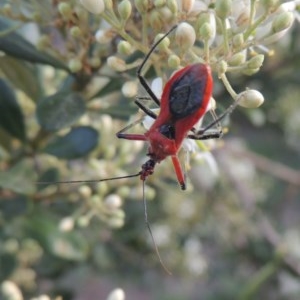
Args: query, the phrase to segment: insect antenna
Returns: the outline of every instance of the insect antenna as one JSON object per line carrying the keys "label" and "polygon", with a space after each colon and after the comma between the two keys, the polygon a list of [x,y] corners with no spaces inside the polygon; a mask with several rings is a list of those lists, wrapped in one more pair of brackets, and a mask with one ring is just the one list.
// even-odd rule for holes
{"label": "insect antenna", "polygon": [[163,261],[160,255],[159,250],[154,238],[149,221],[148,222],[147,204],[146,198],[145,195],[145,180],[143,180],[142,189],[143,200],[144,206],[144,217],[145,223],[150,234],[153,244],[154,248],[160,263],[164,270],[170,275],[172,275],[172,274],[163,262]]}
{"label": "insect antenna", "polygon": [[40,185],[45,184],[68,184],[85,183],[94,183],[106,181],[123,179],[128,178],[137,177],[141,175],[141,172],[138,173],[130,175],[114,177],[102,179],[87,180],[83,180],[65,181],[53,181],[49,182],[45,181],[40,182],[36,182],[36,184]]}

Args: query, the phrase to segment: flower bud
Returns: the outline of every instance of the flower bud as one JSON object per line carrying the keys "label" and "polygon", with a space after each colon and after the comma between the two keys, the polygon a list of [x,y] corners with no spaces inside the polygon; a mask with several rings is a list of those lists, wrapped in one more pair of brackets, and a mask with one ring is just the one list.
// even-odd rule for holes
{"label": "flower bud", "polygon": [[104,6],[106,10],[111,11],[113,11],[113,4],[112,0],[101,0],[104,2]]}
{"label": "flower bud", "polygon": [[230,15],[232,6],[232,1],[230,0],[217,0],[215,4],[215,11],[217,16],[222,19],[225,19]]}
{"label": "flower bud", "polygon": [[151,27],[152,27],[156,30],[160,30],[160,29],[163,25],[163,21],[160,14],[157,10],[152,10],[154,11],[151,11],[149,19]]}
{"label": "flower bud", "polygon": [[215,32],[214,31],[212,27],[209,22],[208,24],[207,22],[203,24],[200,29],[200,37],[204,40],[208,41],[209,40],[213,37],[214,37]]}
{"label": "flower bud", "polygon": [[246,68],[241,72],[244,74],[250,76],[256,73],[261,69],[259,68]]}
{"label": "flower bud", "polygon": [[135,6],[137,10],[138,10],[140,14],[143,14],[147,12],[148,10],[149,4],[149,0],[135,0]]}
{"label": "flower bud", "polygon": [[159,13],[161,18],[164,22],[164,24],[170,24],[171,20],[172,20],[176,18],[176,14],[175,16],[168,7],[164,6],[157,9],[157,10]]}
{"label": "flower bud", "polygon": [[279,4],[279,0],[261,0],[261,4],[263,8],[264,7],[266,11],[271,12],[273,12],[277,8]]}
{"label": "flower bud", "polygon": [[250,89],[243,92],[238,95],[236,101],[238,101],[238,105],[239,105],[246,108],[256,108],[260,106],[264,102],[264,98],[262,94],[256,90],[250,90]]}
{"label": "flower bud", "polygon": [[71,26],[70,32],[71,36],[77,38],[82,36],[82,32],[80,28],[77,26],[73,26],[72,28]]}
{"label": "flower bud", "polygon": [[115,289],[111,292],[110,293],[108,296],[106,300],[125,300],[125,294],[123,290],[119,288]]}
{"label": "flower bud", "polygon": [[294,19],[294,16],[292,12],[283,12],[276,16],[276,17],[272,24],[272,29],[273,33],[276,33],[282,31],[291,27],[293,23]]}
{"label": "flower bud", "polygon": [[115,56],[111,56],[107,58],[107,65],[112,69],[119,72],[122,72],[126,70],[126,65],[125,61]]}
{"label": "flower bud", "polygon": [[92,57],[89,59],[89,63],[92,68],[99,68],[101,64],[101,61],[99,57]]}
{"label": "flower bud", "polygon": [[59,3],[58,8],[59,13],[66,19],[71,19],[73,12],[72,8],[69,3],[64,2],[60,2],[62,3]]}
{"label": "flower bud", "polygon": [[256,69],[261,67],[263,63],[264,59],[264,55],[263,54],[259,54],[255,56],[250,59],[247,63],[247,67],[250,69]]}
{"label": "flower bud", "polygon": [[66,217],[62,219],[61,219],[59,223],[59,230],[63,232],[67,232],[71,231],[74,227],[74,219],[71,217]]}
{"label": "flower bud", "polygon": [[177,55],[173,54],[169,56],[168,61],[168,65],[170,68],[177,69],[179,67],[180,63],[180,59]]}
{"label": "flower bud", "polygon": [[193,0],[181,0],[181,4],[182,8],[181,6],[183,12],[188,13],[190,12],[193,6],[195,1]]}
{"label": "flower bud", "polygon": [[125,198],[129,196],[130,192],[130,187],[128,186],[123,185],[123,187],[122,185],[119,189],[118,187],[117,194],[119,195],[123,198]]}
{"label": "flower bud", "polygon": [[166,2],[166,0],[154,0],[153,2],[154,6],[159,8],[160,7],[164,6]]}
{"label": "flower bud", "polygon": [[[170,45],[170,39],[168,37],[164,37],[166,38],[162,38],[164,39],[162,40],[161,41],[158,45],[158,49],[163,50],[163,51],[168,49]],[[157,34],[155,38],[154,42],[156,42],[164,36],[164,34]]]}
{"label": "flower bud", "polygon": [[127,21],[129,18],[131,14],[132,10],[132,6],[130,1],[128,0],[124,0],[120,2],[118,6],[118,10],[119,14],[123,21]]}
{"label": "flower bud", "polygon": [[178,11],[178,4],[176,0],[167,0],[167,6],[173,14],[174,15],[176,15]]}
{"label": "flower bud", "polygon": [[96,14],[100,14],[105,10],[105,6],[103,0],[80,0],[81,3],[85,8],[87,10],[91,13]]}
{"label": "flower bud", "polygon": [[88,216],[82,215],[84,216],[80,216],[77,220],[77,225],[82,228],[85,228],[89,226],[90,222],[90,218]]}
{"label": "flower bud", "polygon": [[179,46],[184,50],[186,50],[190,48],[194,45],[196,38],[196,36],[194,28],[189,24],[185,22],[182,22],[177,28],[175,36],[176,41]]}
{"label": "flower bud", "polygon": [[92,193],[92,192],[91,188],[87,185],[84,185],[80,186],[79,190],[79,194],[83,197],[87,199],[87,198],[91,197]]}
{"label": "flower bud", "polygon": [[120,196],[116,194],[109,194],[104,200],[104,202],[105,204],[108,209],[113,210],[121,207],[122,203],[122,200]]}
{"label": "flower bud", "polygon": [[242,51],[242,52],[237,53],[231,56],[228,60],[228,62],[227,60],[229,66],[239,66],[245,62],[246,60],[246,51]]}
{"label": "flower bud", "polygon": [[203,38],[207,40],[209,43],[209,45],[211,45],[215,38],[216,34],[216,19],[214,13],[210,12],[204,12],[200,14],[198,18],[195,26],[197,34],[199,35],[199,38]]}
{"label": "flower bud", "polygon": [[233,46],[235,49],[239,49],[243,46],[244,42],[244,38],[243,34],[239,33],[239,34],[234,35],[233,40]]}
{"label": "flower bud", "polygon": [[224,74],[227,70],[227,68],[228,66],[226,61],[222,60],[222,62],[221,60],[217,66],[218,74]]}
{"label": "flower bud", "polygon": [[133,52],[133,48],[130,43],[124,40],[123,40],[119,42],[117,46],[118,53],[119,53],[123,55],[128,55],[132,53]]}
{"label": "flower bud", "polygon": [[83,67],[82,64],[81,60],[77,58],[76,58],[69,60],[68,66],[72,73],[74,73],[79,72],[82,68]]}
{"label": "flower bud", "polygon": [[120,227],[124,226],[125,218],[125,214],[123,210],[119,209],[115,209],[112,213],[112,216],[107,220],[107,224],[112,228],[122,228]]}
{"label": "flower bud", "polygon": [[136,96],[138,91],[138,86],[136,81],[128,81],[123,84],[121,91],[124,96],[128,98],[132,98]]}

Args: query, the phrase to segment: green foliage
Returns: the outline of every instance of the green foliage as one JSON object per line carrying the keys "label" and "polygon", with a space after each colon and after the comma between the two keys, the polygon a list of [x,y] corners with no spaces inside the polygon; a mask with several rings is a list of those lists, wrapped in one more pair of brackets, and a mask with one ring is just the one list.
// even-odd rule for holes
{"label": "green foliage", "polygon": [[8,19],[1,17],[0,20],[0,27],[1,31],[0,42],[0,50],[6,54],[13,57],[29,62],[50,65],[56,68],[63,69],[68,71],[68,68],[61,62],[53,57],[41,52],[19,34],[15,33],[15,29],[17,29],[17,25],[12,24]]}
{"label": "green foliage", "polygon": [[0,126],[10,134],[20,140],[24,142],[26,138],[25,135],[25,128],[23,115],[15,96],[14,92],[4,80],[0,79],[0,88],[1,92],[0,101]]}
{"label": "green foliage", "polygon": [[50,131],[55,131],[72,125],[84,114],[85,110],[85,103],[83,98],[79,94],[73,93],[70,91],[65,91],[63,92],[58,92],[55,94],[44,98],[39,100],[37,108],[37,118],[41,127],[45,130]]}
{"label": "green foliage", "polygon": [[54,140],[49,142],[45,147],[43,151],[46,153],[50,154],[59,158],[66,159],[73,159],[80,158],[86,155],[93,150],[96,146],[98,142],[98,132],[94,129],[90,127],[86,127],[82,126],[83,127],[77,127],[72,129],[69,133],[64,136],[60,136],[55,138]]}

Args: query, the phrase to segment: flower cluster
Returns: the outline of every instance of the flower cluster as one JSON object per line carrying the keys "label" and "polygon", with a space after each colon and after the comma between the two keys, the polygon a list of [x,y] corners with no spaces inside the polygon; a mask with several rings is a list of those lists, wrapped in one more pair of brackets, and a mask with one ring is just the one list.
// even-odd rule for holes
{"label": "flower cluster", "polygon": [[[162,1],[137,0],[135,1],[123,0],[116,6],[109,0],[81,0],[82,5],[92,13],[101,14],[102,19],[100,27],[95,36],[97,41],[102,44],[106,44],[118,37],[118,55],[112,55],[107,60],[107,65],[119,73],[133,68],[139,64],[139,60],[127,63],[126,58],[136,50],[146,53],[153,40],[158,39],[162,33],[168,30],[172,24],[180,24],[175,34],[175,43],[170,41],[173,37],[166,38],[159,47],[159,54],[153,55],[152,62],[158,75],[165,75],[164,68],[170,68],[177,69],[195,62],[203,61],[211,65],[212,69],[217,73],[234,100],[240,99],[240,104],[245,107],[258,107],[263,101],[263,96],[257,92],[247,90],[240,95],[233,90],[225,74],[232,72],[238,72],[249,75],[258,72],[263,63],[265,54],[271,52],[266,46],[279,40],[291,27],[295,18],[299,16],[296,9],[299,4],[299,0],[283,3],[279,1],[231,0],[219,0],[215,1],[205,0],[186,0],[178,1],[174,0]],[[133,96],[137,90],[132,81],[121,89],[126,96]],[[151,26],[152,32],[148,33]],[[196,44],[196,40],[202,42]]]}
{"label": "flower cluster", "polygon": [[[174,24],[179,24],[174,35],[169,35],[158,46],[158,50],[150,58],[158,78],[154,79],[152,86],[155,93],[159,98],[161,94],[163,82],[167,80],[166,71],[171,69],[175,70],[196,62],[203,62],[209,64],[214,72],[216,73],[231,96],[241,106],[248,108],[256,108],[264,102],[264,97],[259,91],[247,88],[243,91],[237,93],[232,87],[228,78],[228,73],[240,73],[246,75],[251,75],[259,71],[264,61],[265,56],[273,53],[268,47],[283,37],[292,26],[295,18],[300,19],[297,11],[300,1],[296,0],[283,3],[277,0],[180,0],[159,0],[155,1],[143,0],[123,0],[116,6],[109,0],[81,0],[82,5],[90,12],[101,15],[102,19],[100,26],[95,35],[96,40],[101,44],[107,44],[118,38],[117,53],[108,57],[107,65],[117,72],[123,72],[136,67],[141,62],[138,58],[134,61],[126,59],[137,50],[147,54],[152,43],[158,39]],[[127,97],[135,97],[138,92],[138,81],[135,77],[123,84],[122,93]],[[185,141],[183,145],[184,149],[194,152],[197,147],[194,141]],[[144,125],[147,129],[151,126],[151,118],[146,117]],[[212,99],[212,104],[209,109],[214,109],[216,102]]]}

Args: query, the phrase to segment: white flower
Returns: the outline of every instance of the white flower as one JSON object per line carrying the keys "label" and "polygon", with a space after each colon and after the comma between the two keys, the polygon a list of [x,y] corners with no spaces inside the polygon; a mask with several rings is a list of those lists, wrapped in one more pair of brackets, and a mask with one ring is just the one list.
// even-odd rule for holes
{"label": "white flower", "polygon": [[74,219],[71,217],[64,217],[59,223],[59,230],[63,232],[68,232],[73,230],[74,226]]}
{"label": "white flower", "polygon": [[161,77],[158,77],[156,78],[152,81],[151,88],[157,98],[160,99],[162,95],[163,89],[163,82]]}
{"label": "white flower", "polygon": [[[146,130],[149,130],[153,124],[155,120],[151,117],[147,115],[146,115],[143,120],[142,123]],[[158,109],[150,109],[156,114],[158,114],[160,110],[161,109],[156,108]]]}
{"label": "white flower", "polygon": [[138,87],[137,82],[135,81],[128,81],[124,83],[121,89],[122,94],[126,97],[128,98],[132,98],[137,95]]}
{"label": "white flower", "polygon": [[117,288],[110,292],[110,293],[107,298],[107,300],[125,300],[125,294],[123,290],[124,289],[118,288]]}
{"label": "white flower", "polygon": [[234,0],[232,4],[232,16],[230,19],[234,21],[234,24],[232,24],[233,29],[237,32],[239,32],[243,30],[248,24],[248,22],[250,18],[250,7],[251,1],[249,0]]}

